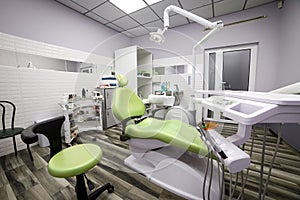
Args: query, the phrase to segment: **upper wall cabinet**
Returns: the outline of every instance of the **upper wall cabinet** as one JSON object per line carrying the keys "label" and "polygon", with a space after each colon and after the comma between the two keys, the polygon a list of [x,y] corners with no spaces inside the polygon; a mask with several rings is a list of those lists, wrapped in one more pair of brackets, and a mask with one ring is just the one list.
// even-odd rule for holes
{"label": "upper wall cabinet", "polygon": [[152,92],[152,53],[148,51],[137,46],[133,46],[121,49],[115,51],[115,71],[117,74],[121,74],[125,75],[128,79],[128,87],[135,91],[141,98],[147,98]]}

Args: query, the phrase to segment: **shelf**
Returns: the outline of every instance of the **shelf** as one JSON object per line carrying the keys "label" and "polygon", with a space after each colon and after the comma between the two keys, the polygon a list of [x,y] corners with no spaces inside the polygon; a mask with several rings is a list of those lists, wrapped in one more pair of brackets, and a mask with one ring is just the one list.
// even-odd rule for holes
{"label": "shelf", "polygon": [[151,78],[153,77],[149,76],[151,77],[145,76],[137,76],[137,78],[152,79]]}

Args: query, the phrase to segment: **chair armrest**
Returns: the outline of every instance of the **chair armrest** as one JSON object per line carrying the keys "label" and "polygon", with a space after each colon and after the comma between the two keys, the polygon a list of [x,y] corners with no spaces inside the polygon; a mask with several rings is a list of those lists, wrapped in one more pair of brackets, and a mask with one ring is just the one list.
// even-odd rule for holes
{"label": "chair armrest", "polygon": [[134,123],[137,124],[141,122],[142,121],[148,117],[136,116],[132,116],[130,117],[129,117],[121,121],[122,127],[122,135],[120,136],[120,140],[123,141],[127,141],[129,139],[131,139],[125,135],[125,130],[127,125],[130,121],[134,120]]}
{"label": "chair armrest", "polygon": [[33,132],[34,125],[32,125],[28,127],[22,131],[21,136],[22,141],[26,144],[30,144],[34,143],[38,141],[38,136],[37,134]]}
{"label": "chair armrest", "polygon": [[157,108],[156,108],[152,110],[151,109],[151,114],[148,116],[155,118],[155,113],[161,110],[166,110],[170,108],[170,106],[165,106]]}

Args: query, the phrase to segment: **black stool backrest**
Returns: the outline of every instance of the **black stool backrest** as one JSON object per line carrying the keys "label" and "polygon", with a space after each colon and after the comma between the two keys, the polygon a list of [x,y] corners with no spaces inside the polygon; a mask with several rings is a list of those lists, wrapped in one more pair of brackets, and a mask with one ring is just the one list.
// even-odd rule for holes
{"label": "black stool backrest", "polygon": [[49,141],[50,145],[50,158],[51,158],[57,153],[62,150],[62,149],[61,128],[65,120],[65,116],[60,116],[36,123],[29,127],[25,129],[22,133],[21,137],[23,141],[32,136],[38,134],[42,134],[46,136]]}

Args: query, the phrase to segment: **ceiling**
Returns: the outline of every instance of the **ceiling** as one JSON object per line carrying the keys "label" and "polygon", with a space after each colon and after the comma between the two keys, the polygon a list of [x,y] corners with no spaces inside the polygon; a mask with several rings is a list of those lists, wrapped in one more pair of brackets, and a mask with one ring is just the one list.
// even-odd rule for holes
{"label": "ceiling", "polygon": [[[197,15],[208,19],[240,11],[272,2],[277,0],[163,0],[154,4],[149,5],[144,1],[147,5],[146,7],[129,14],[127,14],[113,4],[108,0],[55,0],[58,2],[106,26],[111,28],[116,31],[124,34],[131,38],[148,34],[150,32],[155,31],[159,28],[163,28],[163,12],[166,7],[170,5],[174,5],[189,11]],[[185,25],[193,22],[187,18],[173,12],[170,12],[170,28]],[[127,0],[129,4],[131,0]]]}

